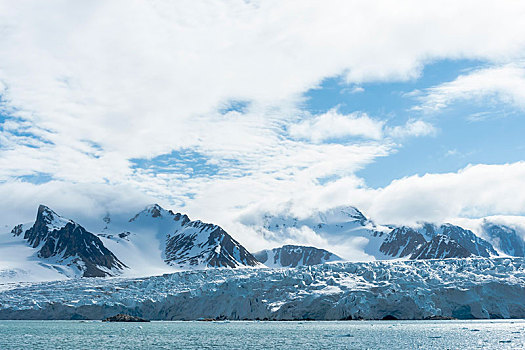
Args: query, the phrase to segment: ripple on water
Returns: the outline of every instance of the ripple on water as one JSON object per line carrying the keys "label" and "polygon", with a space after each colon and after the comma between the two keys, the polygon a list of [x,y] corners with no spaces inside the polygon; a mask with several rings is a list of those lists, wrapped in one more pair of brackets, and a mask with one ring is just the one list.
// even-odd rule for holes
{"label": "ripple on water", "polygon": [[307,322],[232,322],[228,323],[176,322],[153,322],[139,326],[94,322],[56,321],[0,321],[1,332],[0,349],[9,350],[25,348],[39,350],[54,348],[69,349],[116,348],[123,349],[170,349],[174,348],[195,349],[261,349],[268,348],[294,350],[315,349],[320,348],[330,350],[349,348],[398,349],[417,348],[447,348],[470,349],[490,348],[499,349],[516,349],[525,348],[525,336],[521,333],[525,326],[525,321],[517,320],[512,322],[503,320],[499,321],[437,321],[427,322],[407,321],[392,323],[381,321]]}

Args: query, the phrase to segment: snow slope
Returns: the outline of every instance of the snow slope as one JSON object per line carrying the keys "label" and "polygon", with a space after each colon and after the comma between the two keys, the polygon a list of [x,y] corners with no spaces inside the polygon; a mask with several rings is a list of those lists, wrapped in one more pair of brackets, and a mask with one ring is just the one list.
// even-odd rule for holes
{"label": "snow slope", "polygon": [[8,234],[1,235],[0,243],[0,281],[62,279],[57,273],[69,277],[101,277],[114,275],[120,273],[125,266],[105,247],[100,239],[73,221],[63,218],[46,206],[41,205],[38,209],[35,222],[31,225],[18,225]]}
{"label": "snow slope", "polygon": [[301,241],[306,236],[315,236],[326,242],[326,245],[318,248],[324,248],[347,260],[358,261],[367,261],[379,259],[386,259],[391,258],[382,253],[379,248],[383,241],[385,233],[390,232],[390,228],[376,225],[365,217],[357,208],[349,206],[343,206],[325,211],[318,211],[304,218],[299,218],[288,214],[278,215],[265,214],[260,222],[242,222],[246,225],[250,226],[269,241],[282,242],[304,245],[312,245],[312,243]]}
{"label": "snow slope", "polygon": [[[38,281],[59,280],[68,278],[62,269],[62,265],[56,265],[49,262],[45,262],[35,256],[35,249],[29,246],[26,240],[20,235],[16,236],[10,232],[0,233],[0,284],[6,282],[29,281]],[[17,226],[24,232],[30,228],[31,224]]]}
{"label": "snow slope", "polygon": [[122,312],[150,319],[189,320],[200,318],[257,319],[308,319],[329,320],[352,319],[380,319],[388,315],[401,319],[420,319],[432,316],[451,316],[459,318],[525,318],[525,260],[520,258],[466,259],[367,262],[369,263],[335,263],[288,269],[218,269],[187,271],[140,279],[111,278],[103,279],[90,278],[40,283],[3,284],[0,293],[0,319],[100,319]]}

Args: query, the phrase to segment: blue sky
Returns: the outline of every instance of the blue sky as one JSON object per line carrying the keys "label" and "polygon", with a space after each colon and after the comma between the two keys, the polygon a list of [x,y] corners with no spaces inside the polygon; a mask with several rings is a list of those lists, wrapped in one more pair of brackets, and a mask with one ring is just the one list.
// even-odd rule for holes
{"label": "blue sky", "polygon": [[73,3],[0,1],[0,197],[0,221],[8,225],[31,218],[39,203],[44,203],[69,216],[134,211],[153,202],[242,232],[242,217],[260,217],[266,213],[290,212],[299,215],[343,205],[353,205],[378,222],[407,223],[423,220],[442,221],[453,218],[525,214],[525,143],[522,136],[525,129],[525,5],[518,2],[467,1],[463,2],[376,1],[364,3],[330,0],[323,3],[237,0],[208,3],[159,1],[137,1],[131,6],[125,1]]}
{"label": "blue sky", "polygon": [[317,88],[307,92],[304,108],[313,114],[323,113],[335,107],[342,113],[350,113],[357,110],[365,112],[379,119],[388,120],[389,123],[401,125],[411,118],[421,118],[430,122],[438,129],[437,133],[428,137],[403,140],[395,153],[380,158],[356,174],[364,178],[367,184],[372,187],[384,187],[396,179],[417,174],[455,172],[469,164],[501,164],[523,160],[525,153],[525,142],[523,135],[525,128],[524,110],[489,98],[476,101],[457,102],[445,109],[436,113],[426,113],[412,110],[420,102],[409,93],[417,90],[421,91],[434,86],[454,80],[459,76],[487,66],[483,62],[468,60],[442,60],[425,65],[418,77],[405,82],[384,83],[380,82],[356,85],[348,84],[344,78],[328,78]]}

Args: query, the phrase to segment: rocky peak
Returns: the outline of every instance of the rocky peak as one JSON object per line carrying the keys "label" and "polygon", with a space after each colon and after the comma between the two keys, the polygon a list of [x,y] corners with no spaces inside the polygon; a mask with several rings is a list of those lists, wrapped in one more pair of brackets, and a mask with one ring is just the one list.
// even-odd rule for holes
{"label": "rocky peak", "polygon": [[[120,270],[126,266],[119,261],[113,253],[107,249],[99,238],[86,230],[81,226],[73,221],[63,218],[51,209],[43,205],[40,205],[37,212],[37,216],[34,225],[24,233],[24,238],[32,248],[38,248],[37,257],[44,259],[51,259],[59,264],[63,263],[69,266],[75,266],[83,277],[101,277],[111,275],[113,269]],[[20,235],[21,225],[14,234]]]}
{"label": "rocky peak", "polygon": [[141,217],[160,218],[171,217],[175,217],[177,214],[179,218],[175,220],[179,220],[181,215],[186,216],[179,213],[175,214],[173,211],[164,209],[160,205],[156,204],[151,204],[153,205],[149,205],[144,209],[138,213],[132,218],[128,221],[131,222],[138,220]]}
{"label": "rocky peak", "polygon": [[38,247],[43,242],[47,240],[49,234],[55,231],[57,231],[69,224],[76,225],[73,221],[63,218],[47,206],[43,205],[39,205],[35,222],[31,228],[25,232],[24,237],[33,248]]}
{"label": "rocky peak", "polygon": [[269,267],[286,267],[309,266],[321,264],[331,261],[338,261],[342,259],[336,255],[324,249],[307,246],[289,245],[284,245],[284,246],[267,250],[260,251],[253,254],[257,259],[259,261]]}

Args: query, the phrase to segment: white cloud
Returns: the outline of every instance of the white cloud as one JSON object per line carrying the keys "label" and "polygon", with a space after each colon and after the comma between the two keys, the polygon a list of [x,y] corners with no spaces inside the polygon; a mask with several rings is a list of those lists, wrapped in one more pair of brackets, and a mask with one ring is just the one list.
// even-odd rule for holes
{"label": "white cloud", "polygon": [[[467,74],[461,75],[451,82],[444,83],[426,90],[426,94],[420,97],[423,105],[416,107],[425,111],[434,111],[442,109],[457,101],[466,100],[475,100],[480,101],[487,98],[494,98],[502,102],[510,104],[521,109],[525,109],[525,65],[512,63],[504,65],[476,70]],[[483,117],[482,114],[477,116],[472,116],[473,119]]]}
{"label": "white cloud", "polygon": [[401,126],[397,126],[389,129],[388,133],[391,137],[398,138],[415,137],[419,137],[433,135],[437,134],[437,129],[431,124],[422,120],[409,119],[405,125]]}
{"label": "white cloud", "polygon": [[343,142],[348,142],[349,138],[356,137],[377,140],[388,138],[400,138],[430,136],[437,134],[437,129],[430,123],[422,120],[410,119],[403,125],[399,125],[394,127],[387,126],[385,121],[374,119],[370,117],[365,113],[359,112],[355,112],[348,114],[341,114],[336,109],[332,109],[325,113],[306,119],[294,124],[290,124],[288,128],[290,137],[309,140],[315,143],[319,143],[331,140],[337,140]]}
{"label": "white cloud", "polygon": [[318,209],[323,210],[343,205],[353,205],[362,210],[364,214],[381,224],[411,224],[421,221],[443,222],[460,217],[469,217],[478,218],[496,214],[507,215],[525,215],[525,191],[521,190],[525,173],[525,161],[515,163],[496,165],[470,165],[456,172],[416,175],[396,180],[384,188],[375,189],[369,188],[358,178],[346,177],[322,186],[315,184],[299,193],[290,200],[282,200],[280,205],[262,202],[251,211],[244,211],[249,218],[256,218],[258,212],[283,213],[301,216]]}
{"label": "white cloud", "polygon": [[368,194],[369,200],[363,200],[361,204],[365,211],[383,223],[401,223],[421,221],[425,220],[438,222],[457,217],[479,217],[496,214],[517,215],[525,215],[525,191],[521,190],[525,173],[525,162],[519,162],[510,164],[496,165],[471,165],[455,173],[417,175],[393,181],[389,186],[376,190],[370,190]]}
{"label": "white cloud", "polygon": [[36,212],[39,204],[44,204],[50,206],[62,215],[74,219],[83,224],[89,223],[95,218],[101,218],[108,212],[115,214],[126,214],[137,211],[143,207],[144,203],[152,203],[157,200],[144,194],[132,186],[100,184],[75,184],[59,181],[53,181],[42,184],[36,184],[19,181],[0,183],[0,198],[7,199],[3,201],[0,216],[0,234],[10,231],[15,224],[30,222],[36,217]]}
{"label": "white cloud", "polygon": [[[382,123],[365,115],[328,115],[333,129],[314,135],[303,130],[305,140],[290,139],[286,131],[290,124],[298,124],[303,92],[318,86],[325,78],[343,75],[352,86],[371,81],[407,80],[418,76],[425,62],[446,58],[471,58],[503,64],[525,57],[524,2],[456,1],[435,2],[407,1],[350,2],[266,1],[91,1],[83,2],[43,1],[0,1],[0,77],[3,107],[13,116],[0,130],[0,179],[4,193],[0,212],[25,220],[25,211],[6,211],[15,195],[21,203],[36,204],[32,197],[58,207],[72,198],[79,211],[91,209],[109,198],[122,196],[137,205],[156,197],[164,204],[185,206],[195,216],[234,227],[231,214],[262,202],[274,204],[289,200],[325,207],[338,201],[367,203],[365,198],[371,194],[353,174],[377,158],[391,153],[394,147],[378,126]],[[216,175],[161,174],[133,167],[133,158],[150,158],[189,148],[219,167]],[[41,185],[19,184],[16,177],[45,173],[57,181]],[[232,99],[251,102],[246,112],[217,113],[217,109]],[[340,144],[316,144],[327,137],[361,135],[372,140]],[[415,122],[395,132],[401,135],[421,135],[428,129]],[[86,189],[109,196],[87,198]],[[131,187],[137,191],[131,198],[125,197]],[[324,184],[322,178],[337,179]]]}
{"label": "white cloud", "polygon": [[384,122],[372,119],[365,113],[361,113],[357,112],[345,115],[339,113],[337,110],[333,109],[325,113],[295,124],[291,124],[289,128],[289,132],[292,137],[297,138],[308,139],[317,143],[328,140],[334,139],[338,139],[346,137],[361,137],[371,139],[378,139],[382,138]]}
{"label": "white cloud", "polygon": [[518,235],[525,239],[525,217],[521,216],[509,216],[498,215],[494,216],[490,216],[482,218],[475,219],[467,218],[454,218],[449,221],[452,223],[471,230],[483,238],[489,241],[494,238],[487,236],[483,229],[483,225],[487,223],[493,223],[499,225],[504,225],[511,228],[515,230]]}

